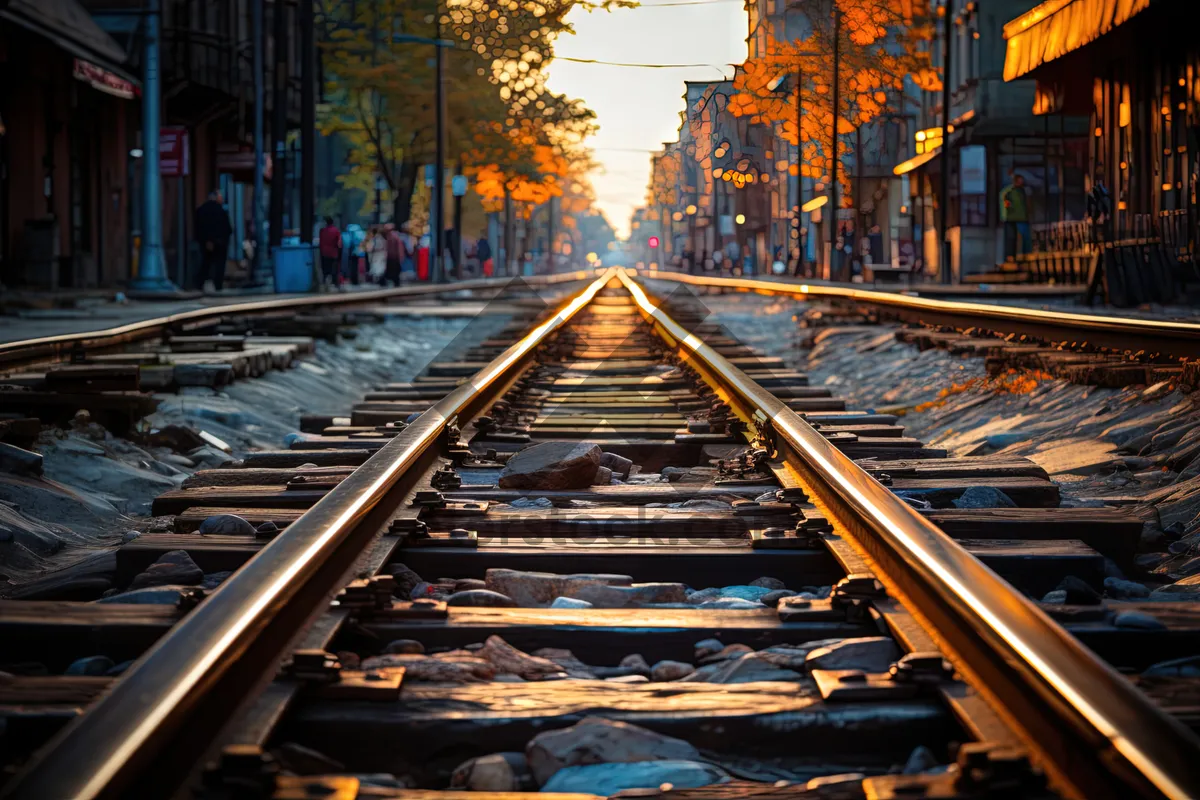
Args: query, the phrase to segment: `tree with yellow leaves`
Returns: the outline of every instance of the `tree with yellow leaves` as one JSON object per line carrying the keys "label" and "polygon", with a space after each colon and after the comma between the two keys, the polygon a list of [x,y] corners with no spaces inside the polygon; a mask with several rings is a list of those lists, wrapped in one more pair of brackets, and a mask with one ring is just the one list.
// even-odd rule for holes
{"label": "tree with yellow leaves", "polygon": [[[343,135],[350,146],[348,174],[339,179],[346,185],[369,185],[380,175],[394,198],[394,220],[407,219],[419,167],[433,159],[435,150],[433,46],[405,41],[405,37],[441,38],[455,43],[445,54],[445,70],[449,158],[464,157],[478,169],[494,166],[483,178],[518,172],[509,163],[522,158],[522,170],[554,160],[543,147],[556,147],[546,129],[590,127],[591,114],[579,103],[548,93],[543,70],[553,56],[553,41],[558,34],[570,30],[564,18],[574,5],[596,8],[627,4],[627,0],[593,3],[588,0],[324,0],[322,48],[329,100],[319,122],[323,133]],[[474,156],[483,139],[485,149],[499,150],[502,144],[518,148],[486,163]],[[522,183],[522,190],[536,197],[535,181]]]}
{"label": "tree with yellow leaves", "polygon": [[[908,0],[801,0],[796,5],[809,23],[808,36],[790,41],[773,28],[768,32],[766,51],[742,65],[735,78],[729,106],[733,115],[773,126],[781,138],[802,148],[798,174],[820,181],[830,180],[830,152],[834,119],[833,62],[835,35],[839,58],[838,82],[837,135],[841,137],[894,111],[907,78],[919,88],[932,91],[940,88],[940,76],[932,65],[927,44],[932,38],[932,20],[922,15],[927,5]],[[843,186],[843,205],[848,205],[849,181],[843,169],[838,176]],[[779,77],[791,77],[792,92],[776,91]],[[850,147],[839,138],[835,157],[840,160]],[[793,164],[788,170],[795,176],[798,168]]]}

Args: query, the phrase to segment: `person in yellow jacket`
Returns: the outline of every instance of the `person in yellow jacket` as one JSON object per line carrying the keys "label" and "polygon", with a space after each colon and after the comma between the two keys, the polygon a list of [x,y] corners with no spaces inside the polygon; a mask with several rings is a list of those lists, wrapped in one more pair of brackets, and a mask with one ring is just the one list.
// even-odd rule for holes
{"label": "person in yellow jacket", "polygon": [[1028,211],[1028,198],[1024,185],[1025,181],[1022,175],[1014,173],[1011,184],[1005,187],[1000,194],[1000,215],[1005,227],[1006,239],[1006,250],[1008,242],[1013,242],[1012,253],[1016,255],[1031,252],[1031,235]]}

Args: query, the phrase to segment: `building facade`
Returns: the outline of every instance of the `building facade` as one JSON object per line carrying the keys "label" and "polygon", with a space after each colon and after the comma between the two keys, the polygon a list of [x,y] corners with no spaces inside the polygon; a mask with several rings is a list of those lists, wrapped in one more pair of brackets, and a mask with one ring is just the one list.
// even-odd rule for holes
{"label": "building facade", "polygon": [[129,176],[125,166],[130,130],[137,127],[136,81],[127,68],[124,52],[74,0],[33,3],[15,0],[0,0],[0,285],[55,289],[66,286],[95,286],[121,277],[128,261],[128,244],[122,232],[129,229]]}
{"label": "building facade", "polygon": [[[1085,198],[1084,179],[1088,141],[1086,116],[1063,112],[1041,115],[1034,113],[1036,86],[1032,80],[1005,80],[1005,24],[1013,17],[1034,7],[1032,0],[975,0],[954,4],[955,13],[950,25],[950,80],[949,142],[941,141],[943,114],[941,93],[921,93],[910,158],[896,170],[907,176],[912,197],[909,204],[921,270],[930,277],[941,275],[941,230],[945,230],[950,242],[951,280],[987,280],[996,277],[1019,248],[1012,226],[1003,225],[1000,194],[1019,174],[1024,180],[1028,221],[1036,243],[1059,224],[1083,219]],[[934,62],[941,67],[945,27],[941,24],[934,46]],[[948,203],[941,198],[942,169],[950,169]]]}
{"label": "building facade", "polygon": [[[119,286],[136,276],[142,214],[142,133],[139,77],[143,69],[142,2],[131,0],[0,0],[0,284],[11,287],[81,289]],[[176,177],[163,163],[162,217],[167,276],[183,288],[195,283],[198,252],[192,241],[193,210],[214,190],[222,190],[235,232],[227,255],[234,265],[244,262],[243,241],[252,240],[254,94],[251,0],[163,1],[160,46],[163,140],[182,143],[186,151],[174,154],[187,173]],[[296,8],[283,3],[264,3],[265,125],[270,131],[275,61],[272,17],[277,9],[285,15],[286,47],[280,77],[287,88],[287,130],[292,131],[299,122],[299,62]],[[286,148],[281,170],[267,162],[266,179],[278,172],[277,192],[298,193],[296,146]],[[283,229],[295,228],[296,220],[285,214]],[[295,198],[285,208],[296,209]]]}
{"label": "building facade", "polygon": [[1111,209],[1101,234],[1111,239],[1163,237],[1186,262],[1194,259],[1200,221],[1196,190],[1200,171],[1200,46],[1187,23],[1195,5],[1187,0],[1102,0],[1088,4],[1089,14],[1077,13],[1082,3],[1057,1],[1040,5],[1006,24],[1007,50],[1005,77],[1013,81],[1036,81],[1036,109],[1040,115],[1074,114],[1089,120],[1083,155],[1089,185],[1107,197]]}

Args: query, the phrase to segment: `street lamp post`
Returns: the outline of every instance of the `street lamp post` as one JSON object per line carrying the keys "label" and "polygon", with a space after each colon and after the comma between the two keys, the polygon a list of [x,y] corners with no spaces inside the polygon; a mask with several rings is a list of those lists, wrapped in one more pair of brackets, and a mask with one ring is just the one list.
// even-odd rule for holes
{"label": "street lamp post", "polygon": [[315,173],[316,95],[315,70],[314,0],[299,0],[298,11],[298,26],[300,30],[301,123],[300,192],[299,228],[301,232],[301,244],[310,242],[315,226],[315,194],[316,188]]}
{"label": "street lamp post", "polygon": [[264,172],[266,163],[265,152],[264,27],[264,0],[250,0],[252,7],[254,102],[254,181],[252,215],[255,241],[253,264],[254,284],[266,284],[267,262],[267,244],[265,232],[265,209],[263,204],[265,192]]}
{"label": "street lamp post", "polygon": [[[431,221],[436,221],[436,226],[434,241],[436,245],[434,254],[430,261],[430,270],[432,278],[436,283],[444,280],[442,258],[445,249],[444,228],[444,201],[445,121],[444,60],[444,47],[439,44],[435,46],[436,52],[435,101],[435,134],[436,138],[433,193],[432,201],[435,213],[431,215]],[[438,17],[437,28],[437,39],[440,40],[440,19]]]}
{"label": "street lamp post", "polygon": [[277,1],[272,6],[274,64],[272,72],[273,84],[273,118],[271,126],[271,137],[273,141],[273,178],[269,209],[269,241],[272,248],[282,245],[284,230],[284,221],[287,175],[287,112],[289,73],[288,48],[285,44],[288,40],[287,12],[284,3]]}
{"label": "street lamp post", "polygon": [[942,158],[940,186],[941,195],[940,256],[939,271],[942,283],[951,283],[951,250],[949,236],[950,142],[949,138],[951,107],[951,60],[952,56],[951,37],[953,22],[953,0],[945,0],[943,27],[943,42],[942,141]]}
{"label": "street lamp post", "polygon": [[[802,119],[803,115],[802,100],[802,69],[798,65],[796,75],[796,117],[795,121],[797,129],[796,158],[797,179],[796,184],[796,198],[792,229],[795,233],[796,247],[796,275],[801,274],[804,261],[804,254],[801,244],[800,232],[802,223],[802,217],[800,209],[803,203],[802,146]],[[793,237],[789,230],[789,249]]]}
{"label": "street lamp post", "polygon": [[[830,159],[831,163],[830,176],[830,253],[829,276],[832,280],[835,276],[835,267],[837,252],[838,220],[838,171],[839,167],[838,148],[838,114],[840,102],[839,80],[840,60],[840,30],[841,16],[840,11],[835,6],[834,13],[833,40],[833,62],[831,148]],[[840,269],[836,274],[840,278]]]}
{"label": "street lamp post", "polygon": [[[130,290],[140,292],[170,292],[177,288],[167,277],[162,242],[162,209],[160,163],[160,96],[159,31],[161,11],[158,0],[149,0],[145,21],[143,101],[143,226],[137,277],[130,282]],[[177,202],[183,203],[182,192]]]}
{"label": "street lamp post", "polygon": [[431,239],[434,246],[430,254],[430,278],[434,283],[442,280],[441,257],[445,243],[443,218],[444,214],[444,193],[445,125],[444,49],[455,46],[455,42],[441,39],[440,18],[437,24],[437,39],[406,34],[392,34],[392,41],[396,43],[412,43],[433,45],[436,49],[435,68],[435,133],[436,141],[432,191],[430,223],[433,228]]}

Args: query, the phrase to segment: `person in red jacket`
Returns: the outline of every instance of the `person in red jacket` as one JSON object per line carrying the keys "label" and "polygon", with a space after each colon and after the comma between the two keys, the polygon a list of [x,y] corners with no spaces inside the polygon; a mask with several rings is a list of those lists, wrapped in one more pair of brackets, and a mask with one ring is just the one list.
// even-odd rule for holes
{"label": "person in red jacket", "polygon": [[382,283],[388,285],[399,286],[401,282],[401,274],[402,264],[407,255],[407,250],[402,234],[391,224],[387,224],[386,229],[386,250],[387,256],[386,269]]}
{"label": "person in red jacket", "polygon": [[340,283],[340,266],[343,243],[341,231],[334,223],[333,218],[328,216],[324,218],[325,226],[320,230],[318,239],[322,270],[323,282],[332,284],[336,286]]}

